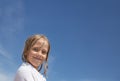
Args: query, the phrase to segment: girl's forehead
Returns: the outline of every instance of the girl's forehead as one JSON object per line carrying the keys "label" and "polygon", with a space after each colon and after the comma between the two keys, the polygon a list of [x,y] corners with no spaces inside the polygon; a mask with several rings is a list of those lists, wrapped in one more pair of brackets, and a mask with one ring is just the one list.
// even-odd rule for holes
{"label": "girl's forehead", "polygon": [[42,38],[41,38],[38,40],[37,41],[34,45],[38,45],[39,46],[43,45],[44,46],[48,46],[48,41],[46,39]]}

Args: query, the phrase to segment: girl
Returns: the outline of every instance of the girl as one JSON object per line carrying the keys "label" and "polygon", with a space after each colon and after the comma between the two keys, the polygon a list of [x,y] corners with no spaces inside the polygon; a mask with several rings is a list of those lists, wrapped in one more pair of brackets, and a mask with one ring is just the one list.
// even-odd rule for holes
{"label": "girl", "polygon": [[22,56],[23,63],[22,64],[19,68],[16,74],[14,81],[46,81],[45,77],[40,73],[39,72],[42,68],[44,63],[44,74],[46,77],[46,74],[48,66],[47,61],[48,63],[48,56],[50,48],[50,44],[46,36],[38,34],[36,35],[31,36],[26,40],[25,45]]}

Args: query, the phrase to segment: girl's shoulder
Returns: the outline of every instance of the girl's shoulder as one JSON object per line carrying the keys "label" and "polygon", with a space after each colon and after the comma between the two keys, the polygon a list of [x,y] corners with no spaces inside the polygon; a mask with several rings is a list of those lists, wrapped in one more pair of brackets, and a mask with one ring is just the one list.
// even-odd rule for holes
{"label": "girl's shoulder", "polygon": [[20,67],[18,68],[18,72],[30,72],[30,65],[27,63],[22,63]]}
{"label": "girl's shoulder", "polygon": [[24,66],[24,62],[18,69],[16,73],[15,80],[16,81],[34,81],[32,77],[32,75],[30,69],[30,68],[25,65]]}
{"label": "girl's shoulder", "polygon": [[26,63],[22,63],[20,67],[18,68],[17,73],[19,75],[23,75],[24,76],[30,74],[30,69],[27,65]]}

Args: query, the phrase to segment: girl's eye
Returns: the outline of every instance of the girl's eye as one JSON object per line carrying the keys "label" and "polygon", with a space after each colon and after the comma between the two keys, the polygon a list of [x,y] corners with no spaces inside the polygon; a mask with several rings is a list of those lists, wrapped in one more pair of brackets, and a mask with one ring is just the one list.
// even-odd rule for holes
{"label": "girl's eye", "polygon": [[47,51],[46,50],[42,50],[43,55],[44,54],[47,54]]}
{"label": "girl's eye", "polygon": [[33,48],[34,51],[38,52],[40,50],[37,48]]}

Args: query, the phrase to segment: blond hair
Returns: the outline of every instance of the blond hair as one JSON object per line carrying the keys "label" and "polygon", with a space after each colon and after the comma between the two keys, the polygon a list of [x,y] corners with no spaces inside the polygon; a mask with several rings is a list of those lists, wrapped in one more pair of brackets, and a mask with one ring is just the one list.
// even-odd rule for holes
{"label": "blond hair", "polygon": [[[44,74],[46,77],[46,73],[48,68],[48,56],[50,49],[50,44],[46,36],[45,36],[41,34],[35,34],[37,35],[33,35],[29,37],[28,38],[25,42],[25,45],[23,51],[22,58],[23,62],[28,62],[27,59],[27,53],[30,49],[40,38],[44,38],[48,43],[48,50],[47,55],[44,66]],[[43,65],[42,63],[40,67],[38,70],[39,71],[42,69]]]}

